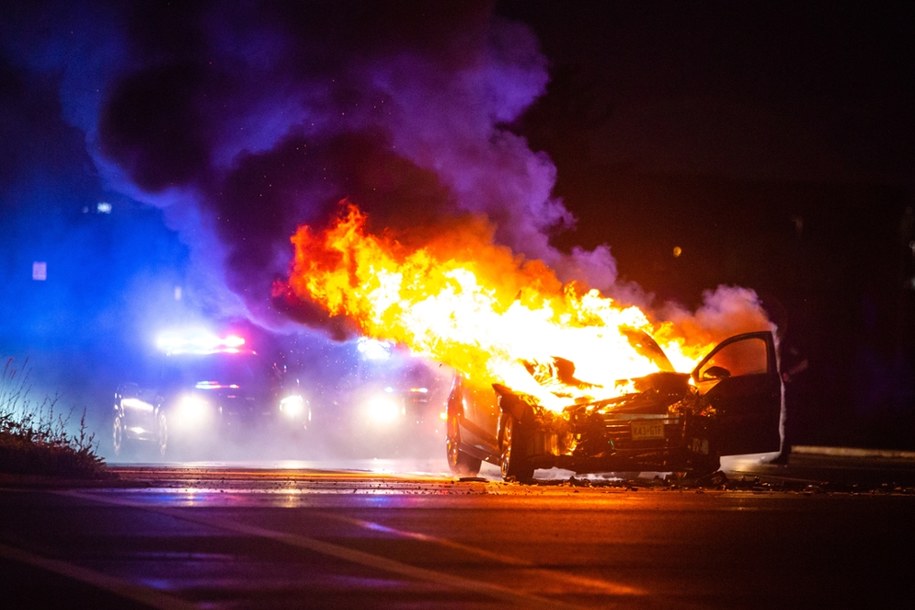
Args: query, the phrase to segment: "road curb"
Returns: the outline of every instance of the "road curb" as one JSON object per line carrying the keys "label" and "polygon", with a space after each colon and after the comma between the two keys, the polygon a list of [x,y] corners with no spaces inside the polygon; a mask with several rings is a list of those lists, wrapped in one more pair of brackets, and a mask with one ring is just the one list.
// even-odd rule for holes
{"label": "road curb", "polygon": [[794,454],[801,454],[840,457],[872,458],[899,459],[915,460],[915,451],[909,451],[876,449],[841,447],[817,446],[792,446],[790,451]]}

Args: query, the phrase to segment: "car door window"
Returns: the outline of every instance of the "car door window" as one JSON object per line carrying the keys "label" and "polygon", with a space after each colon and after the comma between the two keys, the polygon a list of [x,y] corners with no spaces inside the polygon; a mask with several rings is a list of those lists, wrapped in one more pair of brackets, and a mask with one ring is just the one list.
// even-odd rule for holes
{"label": "car door window", "polygon": [[725,345],[713,354],[711,358],[704,362],[698,372],[698,380],[705,381],[724,378],[767,373],[769,362],[767,344],[762,338],[751,338]]}
{"label": "car door window", "polygon": [[781,383],[775,358],[774,339],[769,331],[739,335],[723,341],[693,372],[693,379],[696,383],[700,407],[716,413],[716,428],[715,437],[719,453],[725,455],[756,453],[775,451],[779,446],[779,426],[781,402]]}

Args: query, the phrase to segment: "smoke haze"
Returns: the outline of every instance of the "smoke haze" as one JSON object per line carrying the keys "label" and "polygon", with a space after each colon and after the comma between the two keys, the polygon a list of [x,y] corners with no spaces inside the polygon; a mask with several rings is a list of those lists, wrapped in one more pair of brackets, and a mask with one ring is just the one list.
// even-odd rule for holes
{"label": "smoke haze", "polygon": [[[348,337],[351,330],[303,304],[285,308],[275,294],[276,283],[288,274],[292,253],[289,238],[301,223],[322,226],[345,197],[368,213],[371,230],[392,229],[418,240],[456,222],[480,222],[496,243],[523,259],[543,261],[563,282],[575,280],[641,306],[655,305],[636,285],[617,285],[617,268],[609,245],[561,252],[550,239],[575,224],[575,215],[552,193],[558,171],[547,154],[533,149],[517,128],[520,117],[547,89],[550,65],[530,27],[500,17],[489,2],[77,2],[16,3],[0,23],[0,202],[6,249],[0,279],[17,298],[4,300],[0,335],[8,352],[39,346],[61,356],[68,377],[105,378],[91,354],[126,365],[123,347],[141,343],[160,321],[211,317],[244,319],[281,334],[303,331],[302,320],[335,338]],[[671,305],[654,309],[701,335],[716,335],[768,323],[750,289],[728,288],[711,292],[697,314]],[[48,278],[38,281],[29,275],[36,261],[46,265]]]}

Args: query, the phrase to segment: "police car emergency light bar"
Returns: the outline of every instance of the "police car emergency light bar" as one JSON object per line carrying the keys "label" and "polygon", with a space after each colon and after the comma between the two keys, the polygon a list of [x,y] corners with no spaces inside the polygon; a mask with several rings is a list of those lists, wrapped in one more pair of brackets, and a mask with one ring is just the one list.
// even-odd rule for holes
{"label": "police car emergency light bar", "polygon": [[161,334],[157,339],[156,343],[158,348],[167,354],[206,354],[223,352],[224,353],[237,353],[245,343],[245,339],[237,335],[229,335],[221,337],[211,332],[203,330],[194,330],[196,331],[170,332]]}

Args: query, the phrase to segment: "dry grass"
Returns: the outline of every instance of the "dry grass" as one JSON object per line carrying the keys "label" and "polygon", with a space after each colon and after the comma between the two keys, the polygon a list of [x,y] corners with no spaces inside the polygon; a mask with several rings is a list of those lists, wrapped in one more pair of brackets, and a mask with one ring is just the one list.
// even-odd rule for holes
{"label": "dry grass", "polygon": [[61,413],[59,407],[59,396],[46,397],[37,402],[30,399],[31,387],[27,360],[20,368],[12,357],[7,357],[0,378],[0,473],[20,475],[33,475],[69,478],[95,478],[105,476],[105,461],[97,454],[98,444],[93,433],[89,431],[84,410],[75,428],[71,426],[72,412]]}

